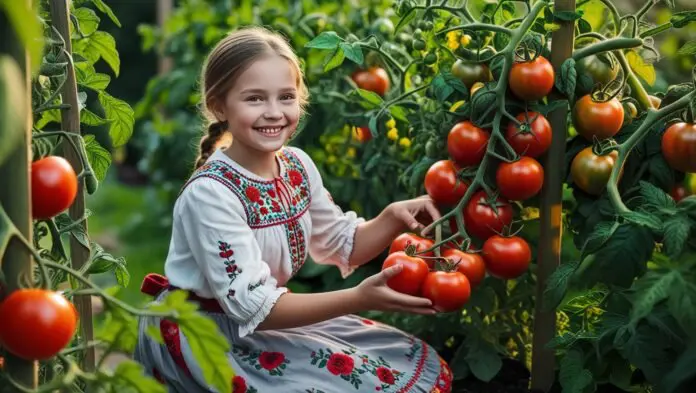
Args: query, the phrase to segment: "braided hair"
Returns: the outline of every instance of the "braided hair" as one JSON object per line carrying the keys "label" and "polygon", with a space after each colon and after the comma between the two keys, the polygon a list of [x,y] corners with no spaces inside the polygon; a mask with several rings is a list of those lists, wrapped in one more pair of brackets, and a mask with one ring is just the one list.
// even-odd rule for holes
{"label": "braided hair", "polygon": [[215,147],[227,130],[228,124],[226,121],[217,121],[209,124],[206,134],[200,139],[199,154],[195,162],[195,168],[201,167],[211,155],[214,151]]}

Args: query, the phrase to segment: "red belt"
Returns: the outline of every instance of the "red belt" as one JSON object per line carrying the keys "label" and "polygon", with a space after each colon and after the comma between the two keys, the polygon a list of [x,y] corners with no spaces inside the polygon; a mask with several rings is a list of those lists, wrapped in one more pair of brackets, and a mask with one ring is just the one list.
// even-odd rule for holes
{"label": "red belt", "polygon": [[[179,290],[182,289],[169,284],[168,278],[162,275],[154,273],[150,273],[145,276],[141,285],[141,292],[152,296],[156,296],[164,290]],[[200,306],[201,310],[214,313],[225,313],[216,299],[201,297],[190,291],[187,291],[188,295],[188,300],[198,303]]]}

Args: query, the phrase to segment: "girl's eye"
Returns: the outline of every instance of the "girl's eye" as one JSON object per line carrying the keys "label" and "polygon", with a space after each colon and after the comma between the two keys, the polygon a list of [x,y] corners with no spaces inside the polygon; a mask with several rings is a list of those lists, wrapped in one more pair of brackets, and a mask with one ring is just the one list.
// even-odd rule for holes
{"label": "girl's eye", "polygon": [[260,101],[262,101],[262,97],[258,96],[254,96],[247,98],[247,101],[255,102]]}
{"label": "girl's eye", "polygon": [[292,94],[285,94],[281,96],[281,100],[294,100],[295,98],[296,97]]}

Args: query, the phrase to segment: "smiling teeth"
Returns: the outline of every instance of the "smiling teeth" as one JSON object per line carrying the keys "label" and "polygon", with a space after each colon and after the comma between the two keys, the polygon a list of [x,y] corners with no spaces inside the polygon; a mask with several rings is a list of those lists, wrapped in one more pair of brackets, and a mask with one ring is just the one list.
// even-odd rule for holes
{"label": "smiling teeth", "polygon": [[268,134],[274,134],[279,133],[282,129],[282,127],[276,127],[274,128],[257,128],[257,130],[263,133]]}

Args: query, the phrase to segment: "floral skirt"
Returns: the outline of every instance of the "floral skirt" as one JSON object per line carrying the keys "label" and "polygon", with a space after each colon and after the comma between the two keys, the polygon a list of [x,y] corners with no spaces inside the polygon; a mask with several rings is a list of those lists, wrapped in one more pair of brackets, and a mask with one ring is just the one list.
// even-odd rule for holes
{"label": "floral skirt", "polygon": [[[405,393],[426,392],[451,393],[452,374],[448,366],[439,356],[434,349],[423,341],[390,326],[353,315],[345,316],[300,328],[258,331],[243,338],[237,337],[237,323],[222,313],[205,313],[219,325],[222,333],[230,340],[231,348],[228,358],[234,372],[234,393],[259,393],[286,392],[319,393],[362,392]],[[146,371],[165,384],[170,392],[194,393],[216,391],[204,382],[200,368],[196,364],[186,338],[174,322],[153,317],[145,317],[140,320],[138,342],[134,359],[144,366]],[[144,333],[151,326],[160,329],[165,342],[164,346]],[[157,299],[167,295],[165,290]]]}

